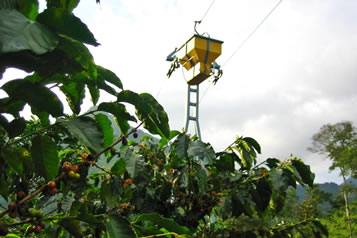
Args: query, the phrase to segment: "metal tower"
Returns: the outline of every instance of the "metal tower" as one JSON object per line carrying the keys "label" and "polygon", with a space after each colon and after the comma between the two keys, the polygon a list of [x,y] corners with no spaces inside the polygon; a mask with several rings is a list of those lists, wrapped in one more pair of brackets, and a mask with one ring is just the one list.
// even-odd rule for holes
{"label": "metal tower", "polygon": [[182,46],[178,49],[176,48],[172,53],[167,56],[167,60],[172,62],[171,66],[167,74],[169,78],[174,70],[182,65],[183,68],[187,70],[188,77],[186,81],[188,85],[187,90],[186,116],[185,119],[185,131],[187,133],[190,121],[194,121],[196,133],[199,139],[201,140],[201,135],[199,123],[199,84],[214,74],[215,78],[214,83],[221,77],[222,71],[219,65],[214,61],[221,53],[221,49],[223,42],[212,38],[197,34],[195,34]]}

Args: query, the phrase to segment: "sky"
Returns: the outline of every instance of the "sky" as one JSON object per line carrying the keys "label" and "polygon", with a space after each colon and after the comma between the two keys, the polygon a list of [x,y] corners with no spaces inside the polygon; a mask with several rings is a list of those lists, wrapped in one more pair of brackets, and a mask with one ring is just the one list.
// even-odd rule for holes
{"label": "sky", "polygon": [[[336,172],[329,172],[330,161],[322,155],[313,154],[305,149],[311,144],[311,137],[325,124],[348,120],[357,123],[357,96],[355,92],[357,84],[357,0],[283,0],[273,13],[239,51],[239,46],[280,0],[216,0],[206,14],[212,0],[101,0],[101,5],[96,5],[94,0],[82,0],[74,12],[87,25],[101,45],[97,47],[89,47],[97,64],[116,72],[124,84],[124,88],[139,92],[147,92],[155,96],[168,114],[171,130],[181,130],[184,126],[187,85],[183,76],[182,68],[175,71],[169,80],[166,75],[171,63],[166,61],[166,56],[189,39],[194,33],[194,21],[204,19],[197,29],[200,34],[207,32],[211,37],[223,41],[222,54],[216,61],[223,66],[223,76],[214,87],[208,79],[200,85],[200,126],[203,141],[211,143],[216,152],[223,150],[235,140],[236,136],[247,136],[255,138],[261,144],[262,150],[259,160],[274,157],[282,160],[289,158],[291,154],[304,160],[316,175],[315,182],[343,182]],[[113,99],[103,94],[102,101]],[[189,132],[194,133],[192,123]]]}

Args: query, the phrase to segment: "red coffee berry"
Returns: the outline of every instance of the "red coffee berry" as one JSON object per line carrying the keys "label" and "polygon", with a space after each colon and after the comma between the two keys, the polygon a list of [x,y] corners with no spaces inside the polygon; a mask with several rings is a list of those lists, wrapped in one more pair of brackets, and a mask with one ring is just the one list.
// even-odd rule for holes
{"label": "red coffee berry", "polygon": [[47,192],[51,195],[55,195],[57,192],[55,187],[53,188],[52,188]]}
{"label": "red coffee berry", "polygon": [[50,181],[49,183],[48,181],[48,187],[53,188],[57,187],[56,186],[56,183],[54,181]]}

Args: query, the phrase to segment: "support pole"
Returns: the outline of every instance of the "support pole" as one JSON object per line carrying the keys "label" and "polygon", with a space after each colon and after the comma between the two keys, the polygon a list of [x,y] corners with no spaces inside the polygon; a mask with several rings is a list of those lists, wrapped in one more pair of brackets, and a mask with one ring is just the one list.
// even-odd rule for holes
{"label": "support pole", "polygon": [[189,124],[190,121],[194,121],[195,125],[195,131],[199,139],[201,140],[201,136],[199,124],[199,85],[189,85],[188,83],[187,94],[186,114],[185,122],[186,120],[185,126],[185,130],[186,134],[188,132]]}

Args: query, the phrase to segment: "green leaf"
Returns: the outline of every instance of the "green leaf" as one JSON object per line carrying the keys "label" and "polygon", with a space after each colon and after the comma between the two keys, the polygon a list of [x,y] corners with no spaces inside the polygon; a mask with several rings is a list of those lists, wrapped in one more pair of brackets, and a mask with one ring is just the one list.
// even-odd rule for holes
{"label": "green leaf", "polygon": [[9,124],[8,134],[10,138],[13,138],[22,134],[26,127],[26,121],[22,118],[19,118],[12,120]]}
{"label": "green leaf", "polygon": [[131,104],[135,106],[137,105],[141,105],[139,104],[142,103],[142,100],[140,96],[136,93],[129,90],[123,90],[118,94],[117,99],[118,102],[126,102]]}
{"label": "green leaf", "polygon": [[15,52],[26,50],[29,50],[37,54],[43,54],[54,49],[57,45],[58,41],[55,35],[44,26],[37,22],[32,21],[27,18],[16,10],[12,9],[0,9],[0,54],[4,53]]}
{"label": "green leaf", "polygon": [[199,189],[199,193],[203,194],[206,193],[208,184],[207,183],[208,173],[207,171],[202,165],[198,164],[195,163],[194,166],[196,170],[196,177],[198,180]]}
{"label": "green leaf", "polygon": [[172,130],[174,131],[170,131],[170,134],[168,138],[166,138],[162,137],[159,142],[159,147],[162,148],[170,142],[168,141],[170,141],[175,137],[180,134],[180,132],[176,130]]}
{"label": "green leaf", "polygon": [[31,20],[35,20],[38,14],[38,1],[36,0],[17,0],[17,5],[18,5],[17,9],[25,16]]}
{"label": "green leaf", "polygon": [[113,190],[115,190],[115,182],[113,186],[113,182],[104,182],[101,184],[100,191],[100,195],[101,199],[106,205],[110,209],[118,206],[120,195],[119,193],[113,193]]}
{"label": "green leaf", "polygon": [[1,1],[0,2],[0,9],[15,9],[16,7],[17,1],[15,0],[3,0]]}
{"label": "green leaf", "polygon": [[16,149],[12,148],[4,148],[1,153],[3,158],[7,164],[11,166],[19,175],[22,175],[23,173],[23,165],[21,159],[22,158],[21,156]]}
{"label": "green leaf", "polygon": [[14,100],[14,98],[12,97],[7,97],[9,98],[4,98],[0,99],[0,112],[4,113],[8,113],[14,116],[14,117],[18,117],[20,111],[22,111],[26,103],[24,101],[20,100]]}
{"label": "green leaf", "polygon": [[288,187],[288,183],[286,175],[285,177],[282,170],[280,169],[273,168],[267,173],[269,173],[269,177],[273,189],[279,192],[285,192]]}
{"label": "green leaf", "polygon": [[112,87],[106,83],[106,81],[122,89],[122,84],[120,80],[113,72],[106,69],[100,66],[97,66],[97,84],[99,88],[104,90],[110,94],[117,96],[118,94],[117,90]]}
{"label": "green leaf", "polygon": [[33,162],[30,154],[28,150],[24,148],[20,147],[16,147],[15,149],[18,155],[18,156],[22,163],[24,170],[25,173],[28,174],[32,174],[33,172]]}
{"label": "green leaf", "polygon": [[15,234],[8,233],[5,237],[6,238],[21,238],[21,237]]}
{"label": "green leaf", "polygon": [[126,166],[126,169],[129,175],[132,179],[134,179],[139,176],[147,176],[147,170],[146,172],[145,162],[144,158],[140,155],[136,154],[131,154],[130,156],[126,156],[123,158],[125,162]]}
{"label": "green leaf", "polygon": [[101,103],[98,107],[97,111],[102,111],[110,113],[114,116],[115,121],[118,126],[123,134],[127,133],[130,127],[130,126],[127,121],[132,121],[136,122],[137,121],[135,117],[131,116],[127,111],[124,105],[119,103]]}
{"label": "green leaf", "polygon": [[73,202],[74,204],[75,200],[74,198],[70,196],[67,196],[62,200],[61,205],[61,209],[65,212],[71,211],[69,210],[71,209]]}
{"label": "green leaf", "polygon": [[88,147],[95,152],[100,152],[103,146],[103,135],[97,124],[95,120],[89,117],[85,116],[85,117],[76,118],[64,121],[60,121],[67,126],[71,133],[83,144]]}
{"label": "green leaf", "polygon": [[297,158],[292,158],[294,159],[291,159],[292,166],[294,166],[298,172],[301,177],[302,181],[310,186],[313,186],[314,178],[315,178],[315,174],[311,172],[310,167],[310,166],[304,164],[302,160]]}
{"label": "green leaf", "polygon": [[114,139],[113,129],[111,124],[112,124],[108,117],[104,114],[100,113],[96,114],[95,113],[94,117],[100,127],[101,128],[104,139],[103,143],[103,147],[106,147],[112,144]]}
{"label": "green leaf", "polygon": [[223,219],[227,219],[232,213],[232,197],[230,196],[225,196],[221,198],[222,203],[218,206],[218,213]]}
{"label": "green leaf", "polygon": [[149,94],[143,93],[139,95],[131,91],[127,90],[123,90],[118,94],[117,101],[120,102],[126,102],[131,104],[135,106],[137,115],[139,119],[143,122],[144,128],[148,130],[151,133],[159,135],[166,138],[170,137],[170,130],[168,122],[168,118],[166,113],[160,104]]}
{"label": "green leaf", "polygon": [[57,8],[61,8],[65,9],[70,12],[77,6],[80,0],[47,0],[47,8],[53,7]]}
{"label": "green leaf", "polygon": [[62,51],[56,48],[51,51],[41,55],[37,55],[27,50],[16,52],[4,54],[4,57],[0,57],[0,72],[2,67],[13,67],[21,69],[29,73],[35,71],[42,76],[49,77],[54,74],[58,73],[67,74],[71,74],[83,71],[83,67],[78,63],[74,60],[68,58],[66,54]]}
{"label": "green leaf", "polygon": [[180,234],[191,234],[191,233],[190,229],[184,226],[182,226],[176,223],[174,219],[170,218],[166,218],[157,213],[152,213],[148,214],[142,214],[136,217],[134,221],[133,220],[133,224],[135,224],[139,222],[150,222],[156,225],[160,226],[164,228],[168,231],[170,232],[174,232]]}
{"label": "green leaf", "polygon": [[173,145],[176,149],[176,152],[179,157],[183,159],[188,158],[187,149],[188,151],[190,140],[189,136],[183,133],[181,134],[180,134],[174,142]]}
{"label": "green leaf", "polygon": [[271,208],[276,212],[274,213],[279,213],[282,209],[284,205],[286,196],[286,192],[283,192],[279,193],[273,192],[272,197],[271,201],[270,199],[270,204],[269,204]]}
{"label": "green leaf", "polygon": [[233,172],[235,171],[234,160],[234,159],[231,153],[222,152],[217,154],[218,159],[215,162],[215,166],[221,171],[228,171]]}
{"label": "green leaf", "polygon": [[82,42],[90,44],[94,46],[98,46],[99,45],[93,35],[89,30],[85,24],[81,22],[81,20],[68,11],[64,9],[58,8],[50,8],[46,10],[37,16],[37,21],[46,25],[54,29],[57,33],[65,35]]}
{"label": "green leaf", "polygon": [[53,180],[58,173],[59,161],[56,143],[52,139],[47,136],[37,136],[32,139],[31,153],[35,171],[38,175],[44,177],[46,181]]}
{"label": "green leaf", "polygon": [[243,140],[247,143],[250,148],[254,148],[260,155],[261,152],[261,148],[258,142],[254,139],[250,137],[244,137]]}
{"label": "green leaf", "polygon": [[211,145],[210,144],[206,144],[199,140],[198,140],[191,142],[191,143],[187,151],[189,157],[190,156],[197,156],[202,160],[206,159],[211,162],[212,161],[216,159],[216,155]]}
{"label": "green leaf", "polygon": [[117,215],[109,215],[108,218],[109,218],[106,225],[107,232],[108,232],[111,238],[135,238],[136,236],[131,227],[131,225],[128,220],[127,221],[124,217]]}
{"label": "green leaf", "polygon": [[90,92],[92,101],[94,105],[96,105],[98,101],[100,92],[99,93],[99,89],[96,86],[88,85],[87,86]]}
{"label": "green leaf", "polygon": [[0,126],[7,131],[9,127],[9,123],[7,119],[7,118],[0,114]]}
{"label": "green leaf", "polygon": [[112,84],[116,86],[121,89],[123,89],[123,86],[121,81],[117,76],[116,74],[109,70],[101,66],[97,65],[98,78],[102,79],[102,81],[107,81]]}
{"label": "green leaf", "polygon": [[311,220],[311,222],[315,227],[318,230],[323,234],[328,237],[328,231],[324,225],[318,220]]}
{"label": "green leaf", "polygon": [[9,193],[9,185],[4,175],[2,175],[0,179],[0,193],[6,201],[7,201],[7,200]]}
{"label": "green leaf", "polygon": [[124,174],[126,170],[126,164],[124,160],[122,159],[120,159],[116,161],[110,170],[114,175],[116,175],[120,176]]}
{"label": "green leaf", "polygon": [[136,112],[139,119],[144,122],[144,127],[150,132],[154,134],[160,135],[162,137],[168,138],[170,135],[170,130],[168,122],[168,117],[162,106],[159,104],[153,96],[147,93],[143,93],[139,95],[144,103],[136,106],[137,110]]}
{"label": "green leaf", "polygon": [[60,88],[62,92],[66,95],[67,101],[71,109],[75,114],[79,114],[81,109],[80,107],[82,103],[85,96],[84,84],[80,82],[70,82],[72,83],[63,84]]}
{"label": "green leaf", "polygon": [[[123,182],[120,176],[115,175],[111,177],[111,193],[114,194],[118,194],[121,189],[123,188],[123,183],[121,182]],[[125,161],[124,163],[124,171],[125,169]],[[128,197],[127,198],[128,200]]]}
{"label": "green leaf", "polygon": [[38,117],[43,125],[47,125],[48,127],[50,124],[49,115],[50,114],[46,112],[42,112],[38,110],[36,109],[38,108],[32,107],[31,106],[31,111],[34,115],[38,116]]}
{"label": "green leaf", "polygon": [[75,237],[83,237],[82,231],[81,230],[80,223],[78,220],[69,218],[66,218],[58,220],[58,224],[62,226],[65,229],[72,235]]}
{"label": "green leaf", "polygon": [[101,221],[96,217],[92,214],[88,212],[88,208],[86,204],[81,204],[80,209],[80,213],[77,217],[78,220],[86,222],[92,225],[98,225],[102,224],[102,221]]}
{"label": "green leaf", "polygon": [[117,92],[115,89],[107,84],[106,83],[103,79],[104,78],[97,78],[97,86],[98,88],[103,90],[110,94],[114,95],[112,96],[117,96],[118,93]]}
{"label": "green leaf", "polygon": [[252,198],[256,205],[256,207],[259,211],[263,212],[269,205],[270,200],[272,193],[272,191],[269,182],[264,178],[260,179],[255,182],[255,189],[251,189],[254,191],[251,193]]}
{"label": "green leaf", "polygon": [[[96,81],[97,75],[97,68],[94,62],[93,56],[92,55],[86,46],[82,43],[76,40],[63,36],[62,36],[59,41],[58,47],[57,48],[62,51],[66,53],[67,56],[71,59],[73,59],[79,63],[88,73],[90,79],[94,81]],[[91,74],[88,70],[93,70],[96,71]]]}
{"label": "green leaf", "polygon": [[270,168],[275,168],[279,166],[280,162],[281,161],[275,158],[268,158],[265,162],[268,166]]}
{"label": "green leaf", "polygon": [[243,144],[241,143],[238,144],[238,145],[234,147],[239,153],[240,151],[241,156],[240,160],[244,168],[250,169],[252,166],[252,159],[250,154]]}
{"label": "green leaf", "polygon": [[48,88],[38,84],[34,84],[29,81],[25,79],[17,79],[8,82],[2,87],[7,93],[10,97],[16,98],[28,103],[32,107],[36,107],[37,110],[41,112],[49,112],[52,116],[57,117],[63,115],[63,105],[55,94]]}

